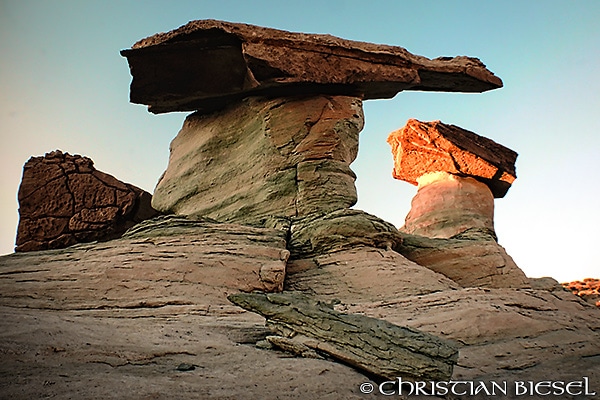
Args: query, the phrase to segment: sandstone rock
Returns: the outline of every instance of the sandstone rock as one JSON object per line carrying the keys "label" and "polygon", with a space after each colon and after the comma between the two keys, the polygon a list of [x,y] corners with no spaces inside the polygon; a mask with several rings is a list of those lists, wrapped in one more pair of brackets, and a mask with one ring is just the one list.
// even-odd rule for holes
{"label": "sandstone rock", "polygon": [[400,231],[411,234],[434,238],[450,238],[470,230],[477,230],[490,233],[494,237],[494,199],[492,193],[486,185],[470,177],[462,177],[444,172],[435,172],[426,174],[418,178],[419,188],[411,203],[411,208]]}
{"label": "sandstone rock", "polygon": [[474,231],[448,239],[433,239],[421,236],[403,235],[403,240],[396,250],[413,262],[426,267],[445,276],[464,287],[519,288],[529,288],[531,284],[523,272],[506,252],[504,248],[496,242],[495,236],[486,233]]}
{"label": "sandstone rock", "polygon": [[256,290],[268,292],[282,290],[289,251],[285,247],[286,232],[278,229],[258,228],[233,224],[224,224],[204,219],[191,219],[175,216],[162,216],[139,223],[118,240],[94,244],[80,244],[67,248],[29,254],[18,253],[5,258],[0,266],[0,276],[4,285],[0,298],[0,305],[10,305],[13,298],[23,296],[21,306],[44,309],[81,310],[106,309],[153,309],[172,306],[188,306],[197,311],[231,307],[225,295],[238,291],[250,292]]}
{"label": "sandstone rock", "polygon": [[491,140],[456,126],[444,124],[439,121],[421,122],[411,118],[404,127],[390,134],[388,138],[394,158],[393,177],[417,185],[417,179],[425,174],[433,172],[447,172],[458,175],[472,177],[488,185],[495,198],[500,198],[504,196],[516,178],[515,165],[517,153]]}
{"label": "sandstone rock", "polygon": [[562,284],[563,286],[582,298],[586,301],[599,307],[600,307],[600,279],[586,278],[582,281],[576,281],[564,283]]}
{"label": "sandstone rock", "polygon": [[182,129],[172,143],[168,167],[158,183],[152,201],[153,207],[162,212],[186,215],[199,215],[213,218],[219,221],[263,225],[270,221],[312,214],[318,212],[324,213],[352,206],[356,201],[355,176],[349,167],[358,152],[358,134],[363,125],[362,103],[354,97],[316,97],[269,99],[251,98],[218,112],[208,115],[191,114],[186,120]]}
{"label": "sandstone rock", "polygon": [[293,259],[304,259],[358,246],[365,246],[384,249],[390,249],[399,245],[402,239],[397,229],[391,224],[377,217],[359,210],[347,209],[341,209],[326,214],[314,213],[303,218],[296,218],[292,220],[288,245]]}
{"label": "sandstone rock", "polygon": [[229,300],[241,307],[259,314],[266,318],[266,324],[271,331],[300,345],[332,357],[375,376],[392,379],[402,376],[422,380],[449,380],[452,375],[452,370],[458,358],[458,351],[451,343],[429,334],[413,329],[392,324],[385,321],[356,314],[346,314],[336,311],[333,307],[296,292],[285,292],[274,294],[235,294],[228,296]]}
{"label": "sandstone rock", "polygon": [[191,22],[173,31],[157,34],[137,42],[131,49],[120,51],[127,58],[133,78],[129,97],[132,102],[149,105],[149,111],[156,113],[179,111],[210,111],[238,101],[248,96],[280,96],[329,94],[359,97],[365,99],[390,98],[404,90],[467,92],[481,92],[501,87],[503,82],[491,73],[479,59],[462,57],[430,59],[412,54],[400,47],[372,44],[346,40],[328,35],[302,34],[243,24],[209,20]]}
{"label": "sandstone rock", "polygon": [[[275,263],[285,249],[285,230],[218,224],[205,219],[197,221],[172,216],[155,219],[136,226],[127,236],[101,243],[80,244],[64,249],[0,256],[0,384],[4,395],[16,399],[51,398],[143,398],[168,399],[201,396],[205,398],[307,399],[319,392],[320,398],[356,400],[382,396],[361,394],[358,386],[371,379],[346,366],[329,360],[284,357],[276,352],[256,349],[253,344],[269,335],[262,318],[230,304],[225,297],[236,292],[236,278],[258,276],[257,264]],[[600,392],[600,311],[562,287],[553,284],[533,285],[536,289],[492,288],[462,288],[442,275],[407,260],[395,251],[359,245],[308,259],[288,261],[285,286],[332,304],[340,312],[362,314],[424,331],[459,344],[460,355],[451,379],[463,380],[507,382],[510,387],[515,381],[578,380],[588,377],[594,391]],[[197,366],[194,371],[180,372],[175,368],[182,363]],[[563,399],[576,399],[566,394]]]}
{"label": "sandstone rock", "polygon": [[135,186],[121,182],[109,175],[95,169],[91,159],[77,155],[71,155],[57,150],[42,157],[31,157],[23,168],[23,176],[18,195],[20,219],[17,234],[15,251],[27,251],[62,248],[76,243],[110,239],[118,236],[135,224],[158,214],[150,205],[151,195]]}

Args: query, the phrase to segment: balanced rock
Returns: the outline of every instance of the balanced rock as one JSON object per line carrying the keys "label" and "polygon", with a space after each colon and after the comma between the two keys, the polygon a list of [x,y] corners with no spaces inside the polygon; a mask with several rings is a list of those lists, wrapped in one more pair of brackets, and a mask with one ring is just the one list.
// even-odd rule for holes
{"label": "balanced rock", "polygon": [[312,97],[268,99],[256,97],[246,99],[223,110],[207,115],[192,114],[188,116],[180,132],[172,142],[168,167],[158,183],[152,201],[153,207],[161,212],[209,217],[219,221],[263,225],[275,220],[328,212],[351,207],[357,200],[354,175],[349,166],[356,157],[358,149],[358,135],[363,126],[362,102],[358,98],[341,96],[310,96]]}
{"label": "balanced rock", "polygon": [[77,155],[71,155],[57,150],[40,157],[33,157],[28,160],[23,169],[23,177],[18,193],[20,221],[18,227],[15,251],[31,251],[66,247],[76,243],[115,238],[137,223],[158,214],[150,205],[151,195],[139,188],[122,182],[112,176],[95,169],[91,159]]}
{"label": "balanced rock", "polygon": [[411,208],[400,231],[404,235],[394,249],[413,261],[445,276],[464,287],[523,288],[529,287],[529,280],[498,242],[494,228],[494,197],[503,197],[515,178],[515,167],[516,153],[490,140],[458,127],[437,121],[426,123],[411,119],[404,128],[391,133],[388,140],[392,147],[395,163],[393,177],[418,184],[418,191],[411,203]]}
{"label": "balanced rock", "polygon": [[439,121],[423,122],[411,118],[404,127],[391,133],[388,138],[388,142],[392,147],[394,159],[393,177],[416,185],[419,177],[432,172],[447,172],[458,175],[472,177],[488,185],[495,198],[500,198],[504,196],[516,178],[515,165],[517,153],[491,140],[456,126],[445,124]]}
{"label": "balanced rock", "polygon": [[133,78],[130,93],[130,102],[148,105],[151,112],[158,113],[177,111],[211,111],[249,96],[282,96],[314,94],[344,95],[366,99],[390,98],[405,90],[464,92],[481,92],[502,87],[502,81],[487,69],[479,59],[461,56],[430,59],[412,54],[403,48],[345,40],[329,35],[295,33],[250,25],[211,20],[202,20],[191,22],[170,32],[157,34],[137,42],[129,49],[120,52],[127,58]]}

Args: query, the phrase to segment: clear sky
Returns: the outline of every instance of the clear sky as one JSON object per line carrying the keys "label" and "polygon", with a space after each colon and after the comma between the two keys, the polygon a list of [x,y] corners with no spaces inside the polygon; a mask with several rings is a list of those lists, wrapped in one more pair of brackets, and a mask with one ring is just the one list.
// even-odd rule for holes
{"label": "clear sky", "polygon": [[23,166],[27,159],[56,149],[93,158],[97,169],[152,192],[168,161],[169,144],[182,125],[186,113],[152,115],[142,106],[128,103],[128,87],[131,79],[126,61],[118,52],[142,38],[178,27],[194,19],[223,19],[300,32],[325,33],[356,40],[402,46],[413,53],[429,57],[466,55],[480,58],[504,82],[505,88],[481,94],[464,94],[401,92],[392,100],[365,101],[366,126],[361,134],[359,155],[352,167],[357,174],[358,206],[401,227],[417,187],[391,178],[393,160],[386,139],[389,133],[403,126],[408,118],[444,121],[484,135],[518,152],[517,179],[505,198],[496,200],[495,224],[499,240],[529,277],[551,276],[561,281],[600,276],[600,262],[596,252],[600,236],[600,76],[600,1],[480,1],[376,1],[230,1],[176,1],[78,0],[66,1],[0,0],[0,242],[0,254],[13,252],[18,215],[17,193]]}

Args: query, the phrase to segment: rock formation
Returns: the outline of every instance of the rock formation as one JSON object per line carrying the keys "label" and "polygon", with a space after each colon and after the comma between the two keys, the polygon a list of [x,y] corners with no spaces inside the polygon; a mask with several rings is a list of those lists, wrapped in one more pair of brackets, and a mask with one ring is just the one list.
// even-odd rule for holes
{"label": "rock formation", "polygon": [[277,347],[292,348],[301,354],[312,351],[318,357],[319,353],[327,355],[379,377],[393,380],[400,376],[410,377],[416,379],[444,381],[451,378],[453,368],[458,358],[458,351],[452,344],[433,335],[409,328],[396,325],[362,315],[342,313],[334,309],[333,305],[314,300],[300,293],[288,292],[273,294],[233,294],[227,298],[235,304],[264,316],[268,327],[275,335],[266,338]]}
{"label": "rock formation", "polygon": [[[356,156],[364,99],[390,97],[402,90],[485,91],[502,85],[477,59],[462,57],[428,60],[395,47],[353,42],[325,35],[307,35],[215,21],[195,21],[172,32],[153,36],[124,51],[132,71],[131,100],[149,105],[152,112],[193,111],[172,144],[169,164],[158,184],[152,204],[168,215],[141,222],[116,239],[39,252],[18,253],[0,257],[0,388],[6,398],[174,398],[208,398],[289,399],[323,398],[364,400],[373,374],[390,378],[397,373],[415,380],[436,379],[482,382],[580,381],[584,378],[600,393],[600,328],[597,310],[550,278],[528,280],[497,243],[493,227],[493,198],[503,196],[514,179],[515,153],[465,130],[439,123],[415,123],[395,144],[397,176],[421,186],[403,231],[372,215],[350,208],[357,199],[350,163]],[[126,215],[137,222],[149,196],[94,169],[89,159],[55,153],[26,166],[19,196],[26,221],[37,218],[38,226],[61,224],[73,230],[52,229],[54,242],[96,238],[91,225],[116,233]],[[411,347],[411,355],[396,340],[408,333],[434,348]],[[230,303],[227,297],[263,313],[278,336],[265,327],[263,318]],[[426,354],[423,364],[403,363],[403,354],[413,361]],[[299,354],[318,358],[291,358],[276,348]],[[333,360],[341,360],[364,369],[365,374]],[[360,327],[350,335],[338,331],[354,326]],[[238,294],[242,292],[280,292],[284,294]],[[287,291],[299,292],[291,302]],[[483,392],[469,398],[490,398]]]}
{"label": "rock formation", "polygon": [[368,99],[389,98],[404,90],[467,92],[481,92],[501,87],[503,82],[491,73],[478,59],[466,57],[441,57],[433,60],[412,54],[400,47],[373,44],[346,40],[328,35],[294,33],[250,25],[211,20],[191,21],[175,30],[145,38],[121,53],[128,61],[133,78],[129,97],[133,103],[146,104],[151,112],[160,113],[175,111],[209,111],[234,103],[248,96],[339,95]]}
{"label": "rock formation", "polygon": [[413,184],[417,184],[417,179],[431,172],[448,172],[456,175],[472,177],[485,183],[490,189],[496,198],[503,197],[516,177],[515,164],[517,153],[491,140],[456,126],[444,124],[439,121],[423,122],[411,118],[404,127],[390,134],[387,141],[391,144],[395,162],[393,176],[397,179],[403,180]]}
{"label": "rock formation", "polygon": [[[278,398],[305,399],[314,396],[357,400],[371,397],[360,392],[360,385],[373,379],[352,368],[328,359],[296,358],[280,352],[255,347],[272,334],[263,318],[231,304],[226,297],[241,290],[234,273],[239,267],[249,279],[261,265],[283,264],[286,231],[170,216],[143,223],[123,237],[102,243],[78,244],[65,249],[20,253],[0,257],[0,384],[4,396],[16,399],[47,398],[143,398],[166,399],[192,397],[258,399],[274,400]],[[600,394],[600,311],[550,279],[532,280],[531,289],[489,288],[462,288],[448,278],[407,260],[395,251],[359,245],[317,256],[312,266],[289,260],[285,286],[335,306],[339,312],[363,315],[426,332],[452,342],[460,351],[451,379],[486,383],[506,381],[510,389],[516,381],[578,381],[587,376],[593,391]],[[184,372],[177,368],[184,363],[194,368]],[[258,279],[252,278],[248,287],[262,285]],[[490,398],[483,393],[469,398]],[[560,399],[582,398],[565,394]]]}
{"label": "rock formation", "polygon": [[412,201],[410,210],[400,231],[404,233],[402,242],[395,249],[408,258],[446,276],[465,287],[528,287],[529,281],[507,253],[498,243],[494,228],[494,197],[503,197],[516,177],[515,169],[516,153],[488,139],[461,128],[436,121],[427,123],[411,119],[404,127],[390,134],[388,138],[394,158],[393,177],[418,185],[418,191]]}
{"label": "rock formation", "polygon": [[586,278],[582,281],[575,281],[561,284],[566,288],[570,290],[575,294],[579,296],[589,303],[594,304],[598,307],[600,307],[600,279]]}
{"label": "rock formation", "polygon": [[362,102],[354,97],[313,96],[306,98],[280,98],[276,99],[250,98],[235,104],[224,110],[207,115],[193,114],[187,117],[183,127],[172,143],[168,167],[158,183],[152,201],[154,208],[165,213],[206,216],[221,221],[262,225],[273,221],[351,207],[356,201],[355,176],[349,167],[358,152],[358,135],[363,126]]}
{"label": "rock formation", "polygon": [[77,155],[71,155],[57,150],[40,157],[33,157],[28,160],[23,169],[23,177],[18,193],[20,221],[18,227],[15,251],[28,251],[61,248],[77,243],[98,240],[105,240],[117,237],[135,224],[158,214],[150,205],[151,195],[135,186],[121,182],[112,176],[95,169],[91,159]]}

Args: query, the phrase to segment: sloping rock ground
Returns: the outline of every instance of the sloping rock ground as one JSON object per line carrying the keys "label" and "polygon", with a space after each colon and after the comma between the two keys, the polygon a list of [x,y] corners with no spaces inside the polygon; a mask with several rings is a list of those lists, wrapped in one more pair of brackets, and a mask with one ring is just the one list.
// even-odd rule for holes
{"label": "sloping rock ground", "polygon": [[[0,397],[15,399],[47,398],[224,399],[362,399],[382,396],[360,394],[359,385],[371,379],[346,366],[326,360],[291,358],[284,353],[256,348],[253,344],[267,334],[263,319],[230,304],[224,296],[240,290],[239,282],[231,276],[250,276],[248,265],[285,259],[284,239],[276,230],[202,221],[182,223],[181,218],[104,243],[77,245],[66,249],[16,254],[0,257],[0,353]],[[600,312],[550,279],[532,280],[532,289],[502,289],[462,288],[447,278],[410,261],[394,251],[360,245],[288,264],[286,290],[300,290],[328,301],[339,299],[338,310],[361,313],[419,329],[453,341],[460,346],[459,364],[454,371],[453,379],[499,380],[577,380],[588,376],[592,388],[600,394]]]}

